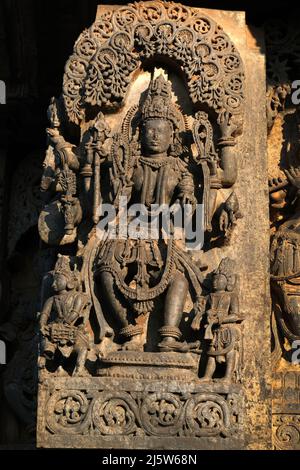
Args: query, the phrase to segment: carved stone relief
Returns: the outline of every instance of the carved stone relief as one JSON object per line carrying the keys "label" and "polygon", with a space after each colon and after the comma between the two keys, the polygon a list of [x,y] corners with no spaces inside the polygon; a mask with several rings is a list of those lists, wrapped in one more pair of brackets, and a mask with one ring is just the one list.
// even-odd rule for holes
{"label": "carved stone relief", "polygon": [[31,443],[34,439],[36,428],[36,411],[38,370],[37,366],[38,358],[38,338],[36,330],[36,312],[39,307],[40,289],[40,280],[44,273],[51,268],[51,249],[38,250],[39,240],[37,225],[39,213],[43,205],[39,188],[42,171],[42,156],[35,153],[29,155],[15,169],[13,177],[13,193],[10,199],[10,216],[8,224],[9,242],[6,252],[7,274],[5,281],[9,287],[8,298],[8,314],[1,319],[0,330],[0,339],[6,343],[8,362],[1,376],[1,388],[3,395],[1,402],[2,434],[2,440],[7,444]]}
{"label": "carved stone relief", "polygon": [[[45,200],[39,216],[38,227],[42,242],[56,250],[57,256],[48,272],[44,272],[38,318],[40,333],[39,359],[38,446],[47,447],[127,447],[154,448],[270,448],[270,425],[268,333],[268,292],[265,276],[268,261],[267,202],[261,183],[268,176],[261,156],[265,151],[263,58],[256,49],[248,48],[244,15],[187,7],[173,2],[149,1],[120,6],[100,6],[95,23],[81,34],[66,65],[62,96],[51,100],[48,110],[48,144],[41,184]],[[188,206],[190,227],[200,221],[193,238],[203,232],[203,240],[193,245],[176,218],[176,212]],[[159,224],[154,236],[153,220],[161,207],[171,212],[169,227]],[[259,186],[250,211],[250,182]],[[258,113],[250,118],[245,112],[246,106],[256,108]],[[261,415],[261,429],[256,428],[255,415]],[[141,211],[137,220],[133,212],[138,204]],[[255,62],[257,74],[250,73]],[[254,342],[251,331],[258,331]],[[259,373],[255,362],[262,364]],[[255,133],[258,144],[252,142]]]}
{"label": "carved stone relief", "polygon": [[269,63],[269,82],[272,87],[273,110],[271,120],[267,121],[271,124],[268,142],[269,164],[270,217],[271,221],[271,255],[272,331],[273,349],[272,353],[273,375],[273,441],[274,449],[299,449],[299,421],[300,411],[298,385],[300,368],[297,362],[297,343],[300,339],[298,300],[299,296],[297,258],[299,243],[297,236],[297,227],[299,222],[298,205],[299,147],[299,108],[292,103],[292,83],[297,77],[299,54],[299,36],[297,27],[277,21],[267,25],[267,55]]}
{"label": "carved stone relief", "polygon": [[[0,229],[3,290],[0,311],[0,340],[7,344],[9,364],[0,367],[0,445],[34,445],[36,429],[38,447],[169,449],[300,449],[300,311],[299,266],[300,110],[292,101],[293,81],[299,79],[300,34],[295,20],[269,21],[263,28],[266,49],[242,13],[189,7],[177,3],[157,0],[136,2],[128,5],[99,6],[94,24],[80,34],[64,70],[62,94],[49,102],[46,155],[22,155],[25,148],[42,145],[34,125],[37,109],[22,102],[49,90],[52,82],[43,78],[52,72],[55,83],[61,64],[49,62],[36,86],[36,51],[53,52],[62,37],[70,38],[93,5],[73,2],[60,6],[58,33],[49,43],[36,41],[28,7],[12,11],[12,1],[0,7],[11,13],[8,29],[0,19],[0,35],[3,41],[4,80],[8,83],[8,99],[21,100],[22,116],[17,113],[9,124],[17,150],[0,152]],[[201,218],[200,229],[192,233],[200,246],[195,248],[188,237],[189,221],[183,231],[175,217],[189,204],[192,229]],[[159,204],[171,213],[169,228],[163,219],[153,226]],[[19,55],[21,35],[12,41],[15,27],[31,34]],[[10,173],[9,157],[20,149],[22,154],[15,159]],[[135,205],[142,204],[143,211],[135,221]],[[10,62],[5,54],[11,49],[18,58]],[[51,19],[44,36],[51,32]],[[120,198],[126,198],[125,206],[120,206]],[[6,190],[12,176],[10,195]]]}

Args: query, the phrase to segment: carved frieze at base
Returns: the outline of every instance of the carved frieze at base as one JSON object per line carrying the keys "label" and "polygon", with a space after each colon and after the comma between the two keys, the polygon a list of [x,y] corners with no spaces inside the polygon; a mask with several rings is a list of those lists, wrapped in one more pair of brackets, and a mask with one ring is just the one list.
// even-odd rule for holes
{"label": "carved frieze at base", "polygon": [[274,450],[300,450],[300,415],[294,414],[273,414],[273,438]]}
{"label": "carved frieze at base", "polygon": [[272,396],[273,394],[272,407],[273,446],[275,450],[300,450],[300,370],[299,366],[294,365],[287,368],[287,364],[281,364],[281,366],[286,368],[274,374]]}
{"label": "carved frieze at base", "polygon": [[78,448],[82,447],[95,448],[202,449],[235,449],[243,447],[243,438],[241,429],[243,396],[239,385],[206,384],[171,381],[147,380],[140,381],[126,378],[98,377],[81,379],[77,378],[56,378],[41,383],[39,391],[38,446],[52,448]]}

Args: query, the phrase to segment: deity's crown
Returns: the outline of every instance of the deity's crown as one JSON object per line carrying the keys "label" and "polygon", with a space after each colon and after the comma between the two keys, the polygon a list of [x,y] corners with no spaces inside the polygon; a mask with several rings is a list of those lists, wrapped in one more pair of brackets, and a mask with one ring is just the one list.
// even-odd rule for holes
{"label": "deity's crown", "polygon": [[227,280],[228,284],[227,286],[227,290],[232,290],[235,284],[236,280],[236,276],[234,272],[235,266],[235,262],[229,258],[227,257],[223,259],[222,259],[218,267],[215,271],[214,273],[217,274],[221,274],[225,276]]}
{"label": "deity's crown", "polygon": [[58,254],[58,258],[55,266],[54,273],[57,274],[61,274],[65,276],[68,280],[72,279],[72,278],[74,274],[70,267],[70,264],[69,259],[67,256]]}
{"label": "deity's crown", "polygon": [[232,275],[234,271],[235,263],[234,261],[227,257],[222,259],[216,271],[217,274],[222,274],[226,276],[227,277],[228,275]]}
{"label": "deity's crown", "polygon": [[154,118],[169,119],[176,127],[178,126],[180,117],[178,108],[176,106],[172,101],[171,83],[164,78],[163,75],[159,75],[156,79],[152,80],[149,86],[148,91],[147,97],[143,106],[142,110],[142,114],[143,120]]}

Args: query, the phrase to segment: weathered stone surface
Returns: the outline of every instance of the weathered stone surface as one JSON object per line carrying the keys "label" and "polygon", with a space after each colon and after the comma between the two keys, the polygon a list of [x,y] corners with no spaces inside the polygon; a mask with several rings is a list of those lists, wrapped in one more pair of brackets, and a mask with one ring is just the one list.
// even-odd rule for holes
{"label": "weathered stone surface", "polygon": [[[198,8],[196,2],[187,2],[189,6],[157,1],[127,5],[96,5],[96,0],[65,2],[13,2],[6,0],[0,3],[0,79],[6,83],[7,105],[0,106],[0,340],[7,350],[7,365],[0,364],[0,448],[35,448],[36,420],[38,447],[186,449],[300,449],[299,356],[299,109],[297,85],[299,78],[299,28],[295,10],[272,4],[272,10],[253,4],[245,5],[245,12],[229,12],[226,0],[220,3],[221,10]],[[183,238],[168,248],[162,240],[135,242],[130,235],[119,249],[99,229],[98,204],[117,201],[116,195],[126,188],[132,202],[174,202],[175,197],[204,204],[204,245],[201,251],[189,251]],[[62,92],[48,107],[47,154],[42,166],[45,149],[45,103]],[[77,35],[94,21],[93,25],[81,34],[66,65],[63,83],[60,75]],[[268,237],[272,239],[268,267]],[[166,147],[157,158],[157,145]]]}
{"label": "weathered stone surface", "polygon": [[242,431],[243,409],[243,401],[240,385],[230,386],[214,384],[181,383],[176,380],[165,382],[142,379],[94,378],[85,378],[84,386],[81,380],[60,378],[50,379],[41,386],[38,428],[38,445],[45,447],[68,447],[158,449],[236,449],[243,448],[244,444]]}
{"label": "weathered stone surface", "polygon": [[[273,447],[278,450],[286,450],[299,449],[300,435],[299,418],[300,414],[299,391],[299,346],[300,342],[299,317],[299,271],[297,261],[299,249],[298,227],[299,223],[299,105],[296,94],[293,98],[293,80],[298,78],[298,73],[294,74],[299,57],[297,33],[297,27],[291,22],[288,27],[283,27],[282,22],[274,22],[267,25],[267,54],[269,65],[269,91],[267,96],[269,129],[268,142],[271,239],[271,255],[272,333],[272,366],[273,370],[272,395]],[[289,60],[289,71],[286,67]]]}
{"label": "weathered stone surface", "polygon": [[[124,6],[100,6],[94,24],[80,36],[66,65],[62,98],[51,100],[49,108],[49,141],[41,187],[52,199],[41,213],[39,227],[42,241],[59,246],[72,245],[70,254],[59,255],[54,269],[44,278],[40,318],[41,344],[39,363],[38,447],[88,447],[180,449],[262,449],[271,447],[270,354],[268,263],[269,253],[264,56],[249,38],[244,13],[191,8],[172,3],[156,1]],[[98,205],[111,201],[117,206],[120,196],[126,196],[130,207],[135,203],[143,204],[148,216],[153,215],[153,203],[171,207],[175,202],[203,205],[204,246],[190,251],[186,239],[179,240],[160,231],[158,237],[128,234],[112,238],[110,231],[100,230],[101,215]],[[80,144],[71,142],[66,131],[70,125],[77,126]],[[116,219],[118,229],[122,228],[120,211]]]}

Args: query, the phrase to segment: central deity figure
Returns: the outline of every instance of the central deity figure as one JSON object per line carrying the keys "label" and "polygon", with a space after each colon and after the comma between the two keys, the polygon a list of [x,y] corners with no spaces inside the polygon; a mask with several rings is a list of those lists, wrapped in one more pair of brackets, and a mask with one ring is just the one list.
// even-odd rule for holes
{"label": "central deity figure", "polygon": [[[159,351],[187,351],[190,345],[180,340],[182,335],[179,327],[189,289],[188,277],[194,286],[194,294],[201,291],[201,273],[188,254],[171,235],[167,241],[161,231],[158,239],[144,238],[108,239],[100,245],[95,268],[95,279],[107,304],[109,313],[119,325],[119,334],[123,339],[123,350],[143,350],[144,344],[143,340],[144,326],[140,320],[141,315],[149,314],[155,309],[156,299],[163,297],[164,308],[159,332],[162,340],[159,344]],[[181,137],[185,130],[184,119],[177,105],[172,102],[171,84],[161,75],[151,81],[146,98],[140,112],[136,110],[136,133],[133,138],[126,139],[123,135],[114,146],[112,170],[110,176],[113,189],[112,198],[117,206],[120,196],[126,196],[129,207],[138,203],[143,205],[149,216],[153,213],[153,205],[190,204],[194,209],[196,201],[193,177],[189,170],[188,165],[182,158],[183,148]],[[131,116],[129,125],[132,126],[134,118]]]}

